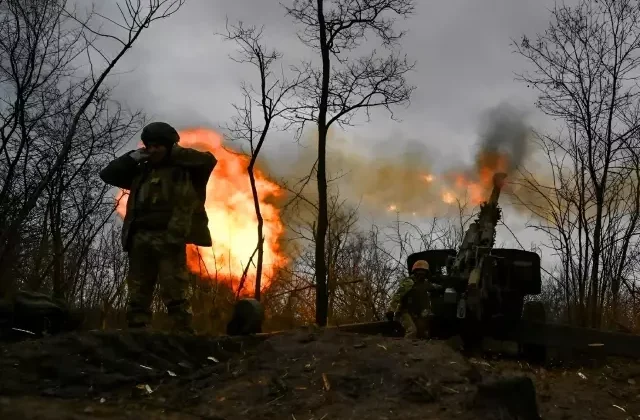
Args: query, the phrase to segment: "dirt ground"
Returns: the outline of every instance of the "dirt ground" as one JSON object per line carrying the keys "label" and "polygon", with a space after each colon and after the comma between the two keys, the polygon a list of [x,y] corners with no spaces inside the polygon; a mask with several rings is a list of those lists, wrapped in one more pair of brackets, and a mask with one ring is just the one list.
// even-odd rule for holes
{"label": "dirt ground", "polygon": [[[327,331],[299,330],[268,337],[229,338],[174,336],[158,333],[88,332],[2,345],[0,363],[0,419],[226,419],[291,419],[295,420],[346,419],[572,419],[640,419],[640,361],[608,360],[591,367],[572,366],[540,367],[513,360],[463,357],[450,343],[405,340]],[[540,417],[536,416],[536,400]],[[535,385],[535,397],[530,381]]]}

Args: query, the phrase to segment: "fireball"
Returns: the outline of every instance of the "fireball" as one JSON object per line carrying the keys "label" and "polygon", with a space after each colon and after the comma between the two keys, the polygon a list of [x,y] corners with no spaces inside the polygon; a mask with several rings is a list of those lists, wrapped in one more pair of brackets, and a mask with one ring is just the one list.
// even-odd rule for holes
{"label": "fireball", "polygon": [[[251,263],[240,295],[249,295],[253,293],[255,284],[257,253],[254,252],[258,243],[257,220],[247,169],[249,162],[249,157],[227,150],[223,146],[222,136],[214,131],[206,129],[191,129],[180,132],[180,146],[213,153],[218,162],[208,182],[205,206],[209,221],[208,225],[212,238],[213,246],[209,248],[188,245],[187,253],[189,270],[204,279],[227,282],[236,292],[246,266]],[[279,210],[270,200],[282,196],[284,190],[258,169],[254,168],[258,196],[263,219],[264,249],[263,272],[260,289],[267,289],[277,270],[287,264],[287,260],[279,245],[284,232],[284,227],[280,217]],[[121,191],[116,197],[116,212],[123,218],[126,212],[126,202],[128,195]]]}
{"label": "fireball", "polygon": [[451,174],[453,181],[453,190],[446,190],[441,197],[444,202],[449,204],[454,202],[461,195],[467,194],[472,205],[477,205],[487,200],[489,194],[493,186],[493,178],[494,174],[502,172],[508,173],[511,168],[508,156],[498,152],[494,152],[484,151],[479,154],[476,160],[475,170],[464,173],[455,173]]}
{"label": "fireball", "polygon": [[449,204],[453,204],[456,200],[456,198],[454,194],[450,191],[445,190],[442,194],[442,199],[444,203]]}

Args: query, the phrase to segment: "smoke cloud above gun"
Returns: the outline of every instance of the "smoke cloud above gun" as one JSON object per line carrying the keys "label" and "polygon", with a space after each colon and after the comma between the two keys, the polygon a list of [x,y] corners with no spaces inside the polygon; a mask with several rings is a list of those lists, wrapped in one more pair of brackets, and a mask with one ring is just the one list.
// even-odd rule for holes
{"label": "smoke cloud above gun", "polygon": [[[327,143],[327,164],[331,189],[335,192],[339,190],[340,196],[371,211],[390,212],[420,216],[438,216],[450,211],[458,200],[474,205],[486,198],[491,191],[493,173],[502,172],[509,174],[506,191],[514,192],[515,186],[509,182],[517,177],[518,170],[525,162],[530,154],[534,132],[527,122],[526,113],[505,102],[486,111],[482,117],[476,141],[473,161],[469,164],[443,163],[441,155],[435,152],[443,146],[418,140],[408,141],[389,140],[387,144],[371,145],[370,150],[396,150],[396,154],[362,151],[363,146],[354,147],[347,135],[331,132]],[[304,150],[285,177],[291,185],[298,179],[308,175],[317,158],[317,138],[309,134],[303,141]],[[312,178],[305,189],[305,194],[314,202],[316,183]],[[402,144],[402,152],[397,152],[398,144]],[[433,172],[439,167],[438,173]]]}

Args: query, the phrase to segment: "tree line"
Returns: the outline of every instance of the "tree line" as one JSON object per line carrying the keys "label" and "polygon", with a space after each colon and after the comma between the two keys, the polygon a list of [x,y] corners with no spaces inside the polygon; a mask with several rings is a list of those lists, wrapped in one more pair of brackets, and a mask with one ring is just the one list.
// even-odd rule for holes
{"label": "tree line", "polygon": [[[326,147],[330,127],[346,128],[375,108],[387,109],[393,119],[396,108],[408,105],[415,89],[406,79],[416,65],[400,50],[405,32],[398,29],[397,21],[415,15],[415,0],[291,0],[281,7],[298,31],[299,41],[317,57],[285,67],[282,52],[267,46],[262,27],[232,22],[216,35],[238,46],[233,61],[253,67],[255,76],[240,86],[243,97],[227,127],[227,138],[248,146],[247,176],[252,189],[257,219],[255,252],[256,280],[255,297],[265,303],[273,328],[313,321],[319,325],[380,319],[396,281],[407,273],[406,256],[415,250],[458,246],[475,209],[461,202],[448,217],[425,221],[426,230],[398,218],[389,226],[363,228],[358,221],[358,210],[343,199],[327,168]],[[145,123],[144,112],[125,108],[114,99],[109,77],[124,55],[131,54],[141,33],[179,10],[187,0],[119,1],[116,16],[107,16],[93,9],[79,11],[63,0],[0,0],[0,124],[0,292],[4,297],[19,289],[37,290],[95,314],[92,322],[102,325],[116,323],[126,298],[126,259],[119,245],[119,227],[110,190],[98,179],[98,171],[119,154]],[[558,264],[545,270],[544,301],[556,320],[597,327],[637,327],[638,212],[640,208],[638,72],[640,39],[638,2],[630,0],[579,1],[575,6],[557,5],[552,11],[547,30],[533,38],[526,36],[513,40],[512,47],[524,60],[518,80],[538,92],[537,108],[556,122],[557,132],[536,132],[538,152],[547,158],[543,169],[519,168],[516,202],[531,215],[530,228],[543,232],[547,240],[539,246],[548,249]],[[264,228],[254,171],[273,131],[286,130],[295,140],[310,130],[317,134],[317,160],[305,178],[289,188],[290,198],[282,210],[297,247],[294,260],[271,280],[271,286],[261,292]],[[198,330],[218,331],[237,294],[222,281],[202,281],[194,274],[190,293]]]}

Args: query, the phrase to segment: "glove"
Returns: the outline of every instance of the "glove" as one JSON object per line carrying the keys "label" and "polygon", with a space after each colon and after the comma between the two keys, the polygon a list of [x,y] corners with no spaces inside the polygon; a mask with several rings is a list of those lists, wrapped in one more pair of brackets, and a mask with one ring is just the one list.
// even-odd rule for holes
{"label": "glove", "polygon": [[392,311],[388,311],[385,315],[388,321],[393,321],[395,317],[395,313]]}
{"label": "glove", "polygon": [[141,162],[149,158],[149,153],[144,148],[140,148],[130,153],[129,156],[135,160],[137,162]]}

